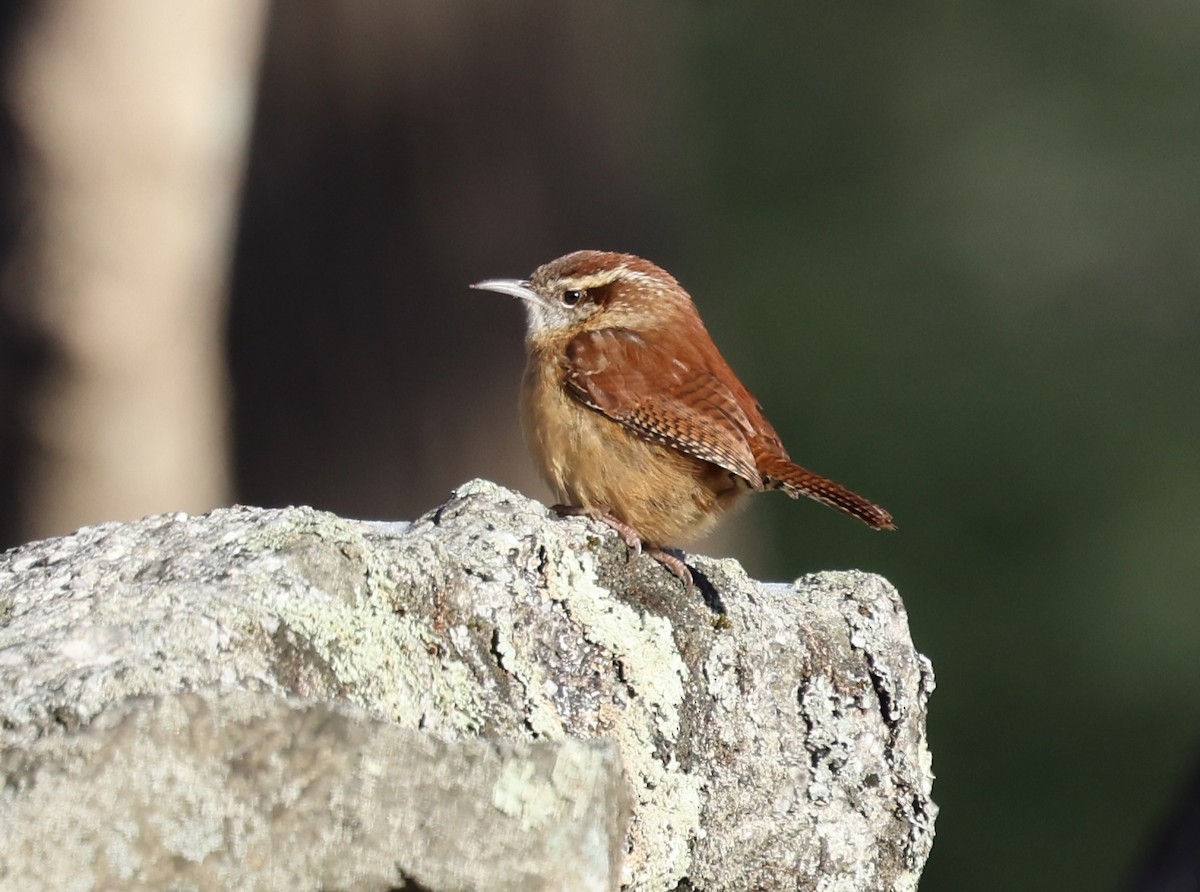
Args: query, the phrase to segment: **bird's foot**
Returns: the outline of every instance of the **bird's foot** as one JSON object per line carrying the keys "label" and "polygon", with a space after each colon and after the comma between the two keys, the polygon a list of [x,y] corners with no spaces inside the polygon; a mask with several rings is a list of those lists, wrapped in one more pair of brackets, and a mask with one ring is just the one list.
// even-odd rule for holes
{"label": "bird's foot", "polygon": [[691,571],[681,557],[662,548],[646,546],[644,550],[647,555],[651,557],[663,566],[675,576],[682,581],[688,591],[693,591],[695,587]]}

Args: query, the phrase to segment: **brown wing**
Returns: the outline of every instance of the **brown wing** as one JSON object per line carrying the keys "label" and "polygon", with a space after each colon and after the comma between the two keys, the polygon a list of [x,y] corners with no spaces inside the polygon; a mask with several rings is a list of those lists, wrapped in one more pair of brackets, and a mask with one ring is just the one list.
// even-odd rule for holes
{"label": "brown wing", "polygon": [[650,441],[672,447],[690,456],[715,464],[745,479],[755,489],[763,488],[763,477],[757,469],[751,445],[755,428],[735,395],[711,370],[698,349],[678,347],[687,340],[674,341],[670,354],[651,339],[628,329],[607,329],[581,333],[567,345],[565,386],[577,399]]}

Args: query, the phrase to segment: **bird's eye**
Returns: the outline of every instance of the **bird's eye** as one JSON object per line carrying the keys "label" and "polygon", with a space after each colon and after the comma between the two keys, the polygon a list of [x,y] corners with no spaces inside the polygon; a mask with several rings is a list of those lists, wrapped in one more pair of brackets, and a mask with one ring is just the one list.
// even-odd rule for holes
{"label": "bird's eye", "polygon": [[575,307],[582,299],[585,293],[581,290],[568,290],[563,292],[561,299],[562,303],[568,307]]}

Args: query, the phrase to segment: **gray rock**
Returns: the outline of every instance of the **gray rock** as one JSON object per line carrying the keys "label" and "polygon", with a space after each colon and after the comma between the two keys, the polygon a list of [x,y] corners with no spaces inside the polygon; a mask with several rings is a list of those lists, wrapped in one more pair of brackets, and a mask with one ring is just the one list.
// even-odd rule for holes
{"label": "gray rock", "polygon": [[[270,709],[257,699],[263,719],[209,718],[215,729],[269,729],[268,715],[301,723],[315,707],[292,704],[294,699],[356,705],[377,720],[449,740],[551,741],[604,738],[618,745],[633,803],[621,879],[635,890],[670,890],[686,880],[696,889],[914,890],[933,840],[932,776],[924,726],[933,671],[912,646],[902,602],[885,579],[857,572],[819,573],[786,586],[754,583],[734,561],[688,558],[719,613],[649,559],[627,563],[627,549],[607,528],[584,519],[556,519],[544,506],[483,481],[459,488],[447,503],[409,525],[350,521],[309,509],[227,509],[201,517],[165,516],[97,527],[16,549],[0,558],[0,741],[28,778],[31,753],[80,751],[82,736],[187,708],[168,696],[128,712],[107,712],[132,696],[248,691],[285,704]],[[295,888],[320,886],[347,854],[333,847],[358,845],[311,825],[288,841],[308,859]],[[295,763],[270,777],[306,776],[337,743],[279,732]],[[363,767],[351,752],[332,771],[358,798],[376,795],[371,785],[349,780]],[[0,836],[0,872],[28,870],[30,853]],[[264,863],[241,859],[241,888],[271,888]],[[278,818],[274,800],[264,791],[245,804],[264,824]],[[52,839],[57,815],[49,805],[21,812]],[[0,822],[34,792],[8,781]],[[612,808],[593,830],[599,841],[620,821],[610,791],[598,797]],[[540,888],[532,885],[421,882],[429,889]],[[162,809],[193,807],[169,783],[161,789]],[[181,871],[201,862],[165,847],[160,855]],[[88,865],[89,850],[63,843],[59,858]],[[47,777],[67,777],[69,765],[48,754]],[[232,851],[237,831],[226,823],[219,844]],[[112,792],[113,823],[123,820],[119,786]],[[607,791],[602,772],[587,781],[590,790]],[[595,858],[597,882],[606,883],[604,858]],[[377,806],[356,801],[364,815]]]}
{"label": "gray rock", "polygon": [[106,709],[77,733],[44,737],[27,748],[7,748],[0,757],[8,788],[0,815],[4,888],[293,889],[468,889],[574,889],[601,892],[615,888],[625,830],[626,790],[615,745],[608,741],[507,742],[477,740],[451,742],[369,718],[357,708],[318,703],[292,704],[271,695],[232,691],[136,698]]}

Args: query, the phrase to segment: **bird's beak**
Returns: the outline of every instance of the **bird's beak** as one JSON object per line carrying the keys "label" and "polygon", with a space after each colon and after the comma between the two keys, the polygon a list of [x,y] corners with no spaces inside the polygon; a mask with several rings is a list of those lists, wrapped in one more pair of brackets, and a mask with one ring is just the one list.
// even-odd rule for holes
{"label": "bird's beak", "polygon": [[471,288],[504,294],[524,300],[539,304],[543,302],[541,296],[532,289],[530,282],[524,280],[504,279],[490,279],[472,284]]}

